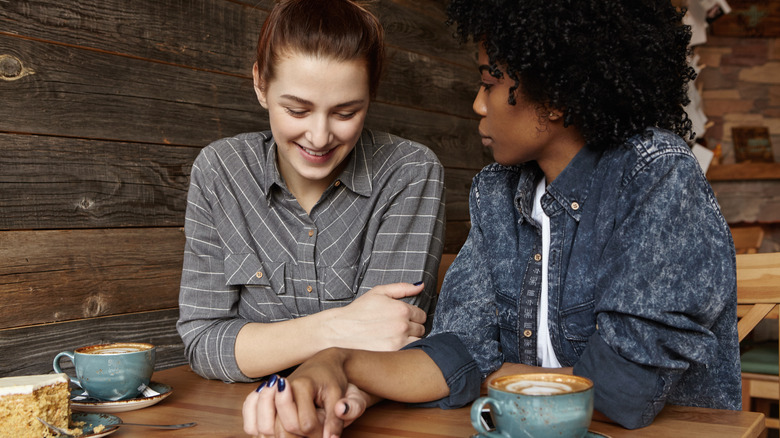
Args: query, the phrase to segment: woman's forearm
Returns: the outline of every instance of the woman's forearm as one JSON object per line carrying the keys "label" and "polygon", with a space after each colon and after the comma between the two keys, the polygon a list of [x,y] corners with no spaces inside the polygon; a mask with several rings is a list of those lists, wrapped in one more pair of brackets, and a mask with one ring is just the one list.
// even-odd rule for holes
{"label": "woman's forearm", "polygon": [[299,318],[271,323],[248,323],[238,333],[235,343],[235,357],[238,366],[245,375],[252,378],[257,378],[278,372],[299,364],[323,349],[331,346],[324,333],[323,326],[323,321],[328,318],[330,310]]}
{"label": "woman's forearm", "polygon": [[449,394],[449,388],[440,370],[433,360],[421,350],[415,349],[390,352],[375,352],[359,350],[342,350],[344,370],[350,382],[367,392],[386,399],[409,403],[416,403],[436,400],[445,397]]}

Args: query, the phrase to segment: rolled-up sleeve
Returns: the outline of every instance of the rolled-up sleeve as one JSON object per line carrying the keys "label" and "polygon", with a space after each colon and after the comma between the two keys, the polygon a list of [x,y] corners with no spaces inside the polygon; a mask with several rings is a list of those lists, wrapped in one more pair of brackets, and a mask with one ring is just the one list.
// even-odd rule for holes
{"label": "rolled-up sleeve", "polygon": [[427,403],[418,404],[422,406],[433,406],[445,409],[452,409],[461,407],[471,402],[479,396],[482,379],[476,363],[458,336],[450,333],[440,333],[417,341],[404,347],[404,349],[420,349],[430,357],[439,368],[450,390],[448,397]]}

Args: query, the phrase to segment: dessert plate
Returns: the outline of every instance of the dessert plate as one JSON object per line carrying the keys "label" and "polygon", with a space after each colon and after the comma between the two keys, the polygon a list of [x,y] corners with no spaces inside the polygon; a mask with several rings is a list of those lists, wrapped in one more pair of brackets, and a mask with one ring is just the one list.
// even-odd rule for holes
{"label": "dessert plate", "polygon": [[100,413],[111,413],[124,412],[144,408],[155,404],[169,396],[172,392],[172,388],[168,385],[156,382],[150,382],[148,389],[153,391],[144,391],[151,395],[142,395],[136,398],[126,400],[114,401],[105,401],[83,396],[83,390],[77,388],[71,392],[71,409],[74,411]]}
{"label": "dessert plate", "polygon": [[96,438],[103,437],[112,433],[118,429],[118,424],[122,423],[121,419],[113,415],[98,413],[73,413],[71,416],[71,423],[76,424],[83,423],[83,426],[77,426],[83,429],[83,434],[79,438]]}

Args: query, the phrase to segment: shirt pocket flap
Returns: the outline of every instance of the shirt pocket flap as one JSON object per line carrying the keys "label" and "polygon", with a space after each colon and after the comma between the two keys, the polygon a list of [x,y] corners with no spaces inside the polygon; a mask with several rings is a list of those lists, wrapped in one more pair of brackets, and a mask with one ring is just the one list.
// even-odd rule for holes
{"label": "shirt pocket flap", "polygon": [[352,266],[346,267],[329,267],[324,270],[325,274],[324,283],[324,291],[321,298],[326,301],[331,301],[353,299],[356,295],[353,289],[357,272],[357,267]]}
{"label": "shirt pocket flap", "polygon": [[[241,253],[237,254],[227,254],[224,260],[224,265],[226,281],[226,285],[245,285],[262,286],[271,287],[271,277],[277,272],[284,276],[283,263],[277,262],[271,262],[269,266],[264,266],[260,261],[256,254],[250,253]],[[283,291],[278,292],[283,294]]]}

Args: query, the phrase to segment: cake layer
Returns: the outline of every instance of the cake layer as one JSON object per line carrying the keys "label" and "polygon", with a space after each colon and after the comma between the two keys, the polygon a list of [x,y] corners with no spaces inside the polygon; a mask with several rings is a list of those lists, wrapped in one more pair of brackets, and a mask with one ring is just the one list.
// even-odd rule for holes
{"label": "cake layer", "polygon": [[0,396],[12,394],[29,394],[40,388],[62,382],[69,383],[69,378],[65,373],[58,374],[33,375],[25,376],[20,376],[0,378]]}

